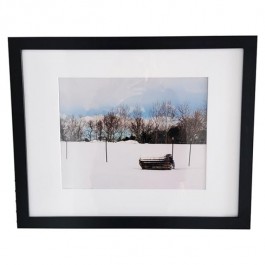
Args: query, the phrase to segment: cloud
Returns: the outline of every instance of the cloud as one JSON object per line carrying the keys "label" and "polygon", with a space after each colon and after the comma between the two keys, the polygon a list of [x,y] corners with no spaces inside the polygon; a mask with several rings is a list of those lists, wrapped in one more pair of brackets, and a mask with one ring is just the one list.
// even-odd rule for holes
{"label": "cloud", "polygon": [[190,78],[59,78],[60,109],[61,113],[78,115],[76,114],[88,114],[90,115],[101,114],[120,104],[125,104],[131,107],[139,105],[147,111],[155,101],[170,101],[176,105],[188,102],[195,107],[201,105],[207,100],[208,80],[206,77]]}

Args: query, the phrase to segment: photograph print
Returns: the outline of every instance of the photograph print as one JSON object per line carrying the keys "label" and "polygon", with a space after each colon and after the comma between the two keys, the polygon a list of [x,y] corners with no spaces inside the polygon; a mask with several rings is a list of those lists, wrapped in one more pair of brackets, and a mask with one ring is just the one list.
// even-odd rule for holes
{"label": "photograph print", "polygon": [[59,78],[60,135],[61,141],[61,165],[62,187],[66,189],[190,189],[201,190],[206,189],[206,158],[207,136],[207,111],[208,77],[173,77],[171,78]]}

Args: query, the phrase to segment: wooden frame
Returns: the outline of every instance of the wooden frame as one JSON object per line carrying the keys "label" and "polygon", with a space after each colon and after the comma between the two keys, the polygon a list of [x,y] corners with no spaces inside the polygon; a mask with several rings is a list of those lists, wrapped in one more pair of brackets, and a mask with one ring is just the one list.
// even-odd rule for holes
{"label": "wooden frame", "polygon": [[[118,37],[50,38],[9,38],[9,52],[12,105],[14,150],[16,189],[17,217],[17,224],[19,228],[185,228],[208,229],[250,229],[251,202],[252,163],[253,145],[254,109],[256,63],[257,41],[257,36],[225,36],[223,37]],[[41,49],[48,50],[74,50],[135,49],[220,49],[232,48],[244,48],[241,123],[240,164],[239,198],[238,213],[237,217],[159,217],[155,216],[151,217],[120,217],[101,217],[97,216],[89,217],[29,217],[29,210],[28,186],[27,177],[27,157],[26,134],[23,81],[21,51],[29,49],[37,50]]]}

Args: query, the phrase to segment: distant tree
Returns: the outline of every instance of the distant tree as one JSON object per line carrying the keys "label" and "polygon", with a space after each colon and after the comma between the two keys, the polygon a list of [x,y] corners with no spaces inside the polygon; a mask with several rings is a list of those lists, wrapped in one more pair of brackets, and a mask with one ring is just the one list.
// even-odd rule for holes
{"label": "distant tree", "polygon": [[111,141],[111,142],[115,141],[115,136],[118,131],[120,123],[120,121],[119,116],[118,118],[112,110],[111,112],[109,112],[105,115],[104,115],[103,119],[104,129],[107,141]]}
{"label": "distant tree", "polygon": [[85,138],[86,136],[89,140],[90,141],[92,140],[92,136],[95,129],[95,122],[92,120],[88,120],[90,121],[85,122]]}
{"label": "distant tree", "polygon": [[129,140],[136,140],[136,137],[132,135],[129,137]]}
{"label": "distant tree", "polygon": [[78,118],[74,118],[75,122],[74,121],[74,126],[76,127],[75,131],[75,135],[76,141],[80,141],[83,140],[85,126],[85,122],[80,115]]}
{"label": "distant tree", "polygon": [[187,143],[188,139],[187,132],[188,123],[190,115],[191,115],[191,111],[189,106],[186,102],[185,104],[179,105],[177,108],[177,112],[178,126],[180,134],[179,133],[180,138],[180,142],[185,143]]}
{"label": "distant tree", "polygon": [[95,137],[101,141],[103,138],[103,122],[102,120],[98,120],[95,125],[96,133],[97,137]]}
{"label": "distant tree", "polygon": [[130,110],[128,106],[123,104],[117,107],[114,112],[116,112],[115,113],[119,119],[118,137],[121,140],[126,134],[126,133],[128,134],[129,125],[130,117]]}
{"label": "distant tree", "polygon": [[67,128],[66,130],[67,126],[66,119],[61,117],[60,118],[60,135],[61,141],[67,141]]}
{"label": "distant tree", "polygon": [[76,117],[72,115],[73,116],[68,116],[64,118],[61,117],[60,122],[60,128],[61,136],[61,140],[66,141],[81,141],[83,137],[84,129],[84,122],[82,118],[80,117]]}
{"label": "distant tree", "polygon": [[202,131],[206,129],[205,126],[205,118],[201,110],[197,110],[192,112],[188,104],[183,104],[178,107],[177,118],[178,116],[178,126],[180,130],[180,137],[182,142],[191,143],[195,143],[198,139],[198,138]]}
{"label": "distant tree", "polygon": [[200,130],[202,131],[198,132],[197,139],[196,138],[196,143],[205,144],[207,141],[207,131],[205,130]]}
{"label": "distant tree", "polygon": [[168,132],[176,118],[176,108],[171,103],[171,101],[164,101],[160,106],[159,112],[160,120],[161,120],[160,129],[164,131],[165,133],[165,143],[169,142],[168,141]]}
{"label": "distant tree", "polygon": [[152,142],[153,122],[150,120],[147,121],[144,121],[144,122],[141,135],[141,142],[144,143],[150,143]]}
{"label": "distant tree", "polygon": [[130,113],[128,105],[121,105],[110,111],[100,119],[86,121],[84,117],[68,116],[62,116],[60,119],[60,135],[62,141],[76,141],[97,139],[102,140],[105,136],[108,141],[119,141],[123,140],[134,139],[141,143],[169,143],[174,136],[174,143],[206,143],[207,133],[207,104],[205,103],[202,107],[195,110],[190,108],[189,104],[183,104],[176,107],[172,105],[170,101],[161,101],[153,104],[149,112],[149,118],[145,118],[139,105],[135,106]]}
{"label": "distant tree", "polygon": [[203,117],[202,113],[198,110],[196,111],[195,111],[190,119],[189,134],[190,139],[189,137],[191,143],[195,143],[198,139],[199,135],[202,131],[204,129],[203,122]]}
{"label": "distant tree", "polygon": [[161,124],[161,113],[160,111],[161,107],[161,103],[157,102],[155,102],[152,106],[149,115],[150,115],[153,126],[153,128],[154,134],[153,132],[154,138],[154,143],[158,143],[158,135]]}
{"label": "distant tree", "polygon": [[207,135],[207,103],[206,101],[203,105],[203,106],[200,111],[201,111],[202,117],[202,124],[203,128],[201,132],[200,132],[198,136],[198,141],[199,139],[200,143],[206,143]]}
{"label": "distant tree", "polygon": [[144,126],[143,114],[141,109],[139,105],[136,105],[132,112],[131,117],[131,122],[129,128],[132,134],[133,135],[135,136],[137,141],[140,142],[141,142],[141,136]]}
{"label": "distant tree", "polygon": [[[176,110],[175,106],[172,105],[171,101],[164,101],[162,102],[157,102],[152,105],[149,115],[150,115],[153,125],[154,135],[155,139],[154,142],[157,143],[163,141],[161,142],[167,143],[168,139],[168,132],[169,130],[176,120]],[[165,135],[161,137],[161,133]]]}
{"label": "distant tree", "polygon": [[179,125],[175,125],[177,126],[173,126],[169,129],[168,134],[168,136],[170,139],[174,138],[173,142],[177,144],[178,144],[182,143],[181,138],[181,129]]}

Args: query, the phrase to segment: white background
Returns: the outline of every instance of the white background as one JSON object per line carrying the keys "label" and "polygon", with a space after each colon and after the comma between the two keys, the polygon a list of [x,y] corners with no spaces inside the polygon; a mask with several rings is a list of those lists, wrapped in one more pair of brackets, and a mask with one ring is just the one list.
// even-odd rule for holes
{"label": "white background", "polygon": [[[264,264],[265,260],[264,250],[265,246],[265,227],[264,223],[265,215],[265,194],[264,190],[265,184],[264,156],[265,144],[264,130],[265,94],[265,77],[263,73],[265,68],[265,41],[264,36],[265,9],[260,1],[233,1],[229,0],[217,1],[204,0],[198,1],[151,1],[139,0],[128,2],[124,1],[66,1],[0,0],[0,119],[0,137],[1,141],[0,156],[0,260],[0,264],[138,264],[227,264]],[[259,34],[255,131],[252,212],[252,229],[248,231],[196,230],[16,230],[15,189],[13,163],[11,113],[10,102],[7,36],[97,36],[158,35],[237,35],[240,34]]]}

